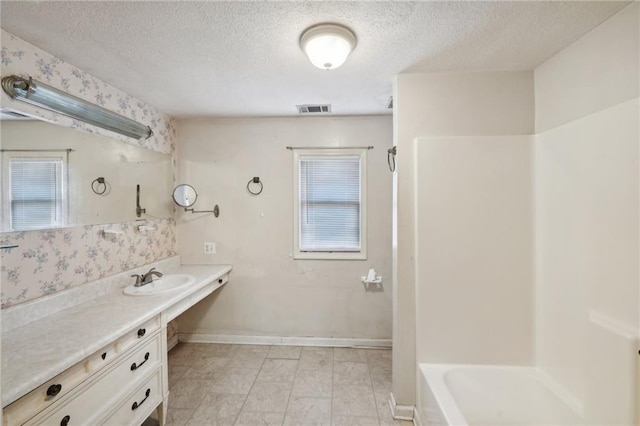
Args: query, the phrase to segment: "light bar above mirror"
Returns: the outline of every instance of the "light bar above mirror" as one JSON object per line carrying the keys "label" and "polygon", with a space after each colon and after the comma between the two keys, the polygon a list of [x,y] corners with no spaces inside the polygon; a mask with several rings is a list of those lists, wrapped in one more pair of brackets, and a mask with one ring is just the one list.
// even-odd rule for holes
{"label": "light bar above mirror", "polygon": [[26,102],[85,122],[135,139],[147,139],[153,135],[151,128],[121,115],[47,85],[29,78],[24,78],[14,75],[3,77],[1,83],[3,89],[11,98]]}

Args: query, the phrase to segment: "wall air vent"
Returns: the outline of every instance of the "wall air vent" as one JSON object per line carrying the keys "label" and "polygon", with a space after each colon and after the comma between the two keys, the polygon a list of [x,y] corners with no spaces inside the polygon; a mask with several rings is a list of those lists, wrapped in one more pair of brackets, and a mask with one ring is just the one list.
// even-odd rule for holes
{"label": "wall air vent", "polygon": [[296,105],[297,109],[300,114],[314,114],[331,113],[331,104],[306,104],[304,105]]}

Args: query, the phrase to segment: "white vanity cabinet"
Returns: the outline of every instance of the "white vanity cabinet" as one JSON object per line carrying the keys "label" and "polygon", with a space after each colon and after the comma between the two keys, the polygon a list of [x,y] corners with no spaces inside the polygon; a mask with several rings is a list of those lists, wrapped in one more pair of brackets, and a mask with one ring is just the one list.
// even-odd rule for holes
{"label": "white vanity cabinet", "polygon": [[139,425],[164,399],[163,383],[166,372],[166,335],[161,332],[160,314],[152,319],[142,324],[102,349],[6,407],[3,411],[3,422],[5,426],[22,425],[58,425],[62,426],[107,424],[112,425]]}
{"label": "white vanity cabinet", "polygon": [[[166,421],[166,407],[169,400],[166,324],[198,302],[227,283],[231,265],[182,265],[174,272],[194,276],[193,284],[187,288],[147,297],[124,295],[121,287],[96,297],[89,297],[92,289],[99,289],[100,282],[71,290],[65,297],[72,301],[83,300],[60,309],[53,309],[48,305],[60,302],[54,294],[51,300],[39,300],[2,311],[2,354],[1,358],[2,426],[27,425],[77,425],[138,426],[157,408],[161,426]],[[50,311],[47,315],[26,321],[41,311]]]}

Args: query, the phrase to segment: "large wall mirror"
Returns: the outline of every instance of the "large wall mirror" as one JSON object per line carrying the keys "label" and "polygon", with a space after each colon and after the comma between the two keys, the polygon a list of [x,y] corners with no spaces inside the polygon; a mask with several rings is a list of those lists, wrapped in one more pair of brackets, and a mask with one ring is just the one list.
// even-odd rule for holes
{"label": "large wall mirror", "polygon": [[[0,170],[2,206],[0,232],[5,232],[96,224],[126,222],[138,219],[170,218],[173,212],[173,203],[170,196],[172,188],[172,161],[171,156],[98,135],[60,126],[39,120],[2,113],[0,124]],[[139,206],[145,209],[141,216],[136,215],[137,185],[140,185]]]}

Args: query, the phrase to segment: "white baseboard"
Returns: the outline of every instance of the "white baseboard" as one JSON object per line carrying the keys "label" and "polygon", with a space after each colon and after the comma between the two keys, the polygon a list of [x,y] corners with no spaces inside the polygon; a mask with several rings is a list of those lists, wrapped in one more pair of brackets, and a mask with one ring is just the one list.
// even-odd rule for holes
{"label": "white baseboard", "polygon": [[423,426],[423,424],[419,415],[419,412],[417,408],[415,410],[414,408],[413,422],[415,426]]}
{"label": "white baseboard", "polygon": [[411,421],[414,419],[414,415],[415,407],[413,406],[402,405],[398,405],[393,394],[394,393],[390,393],[389,400],[389,404],[391,411],[392,417],[397,420],[404,420]]}
{"label": "white baseboard", "polygon": [[169,351],[178,344],[179,340],[178,334],[176,332],[167,342],[167,350]]}
{"label": "white baseboard", "polygon": [[178,340],[182,342],[203,343],[218,343],[241,344],[266,345],[318,346],[339,347],[387,348],[391,348],[393,342],[389,339],[371,339],[349,338],[332,338],[310,337],[296,337],[262,336],[228,335],[221,335],[190,333],[178,333]]}

